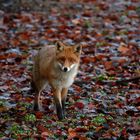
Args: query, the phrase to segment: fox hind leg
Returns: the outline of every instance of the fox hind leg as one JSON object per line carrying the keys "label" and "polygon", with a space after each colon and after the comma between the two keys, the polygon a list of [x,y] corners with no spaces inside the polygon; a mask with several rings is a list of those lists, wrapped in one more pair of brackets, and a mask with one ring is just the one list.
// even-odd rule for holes
{"label": "fox hind leg", "polygon": [[36,111],[40,110],[39,109],[38,104],[39,92],[34,82],[35,81],[31,81],[31,91],[35,92],[34,103],[34,107],[32,108]]}
{"label": "fox hind leg", "polygon": [[42,89],[35,97],[34,106],[34,110],[37,111],[44,111],[44,110],[42,106],[42,102],[41,97]]}
{"label": "fox hind leg", "polygon": [[[38,89],[36,86],[35,90],[35,94],[34,105],[34,110],[37,111],[44,111],[44,110],[42,106],[41,94],[43,90],[44,88],[45,90],[46,84],[47,82],[45,80],[41,80],[37,82],[39,82],[38,85]],[[43,82],[40,82],[41,81]]]}

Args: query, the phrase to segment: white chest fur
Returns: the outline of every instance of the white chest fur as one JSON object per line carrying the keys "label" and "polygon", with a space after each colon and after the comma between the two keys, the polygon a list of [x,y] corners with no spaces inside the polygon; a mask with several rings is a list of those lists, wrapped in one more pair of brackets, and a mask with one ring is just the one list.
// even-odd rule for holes
{"label": "white chest fur", "polygon": [[74,81],[75,75],[76,77],[78,65],[73,68],[68,72],[59,71],[57,74],[57,77],[58,78],[54,79],[53,84],[55,87],[59,87],[66,88],[70,87]]}
{"label": "white chest fur", "polygon": [[64,77],[64,81],[62,81],[62,85],[67,88],[71,86],[74,81],[74,79],[77,73],[77,71],[69,75],[65,78]]}

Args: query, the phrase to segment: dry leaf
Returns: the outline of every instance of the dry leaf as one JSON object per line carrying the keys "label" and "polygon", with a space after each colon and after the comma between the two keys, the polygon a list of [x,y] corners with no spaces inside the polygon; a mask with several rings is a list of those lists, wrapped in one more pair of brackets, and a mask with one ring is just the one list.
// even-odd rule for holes
{"label": "dry leaf", "polygon": [[127,48],[127,45],[123,43],[121,43],[118,49],[118,51],[122,53],[122,54],[126,54],[129,50],[129,48]]}
{"label": "dry leaf", "polygon": [[75,129],[69,128],[68,131],[68,136],[69,134],[68,138],[71,139],[77,136],[77,131],[76,133]]}

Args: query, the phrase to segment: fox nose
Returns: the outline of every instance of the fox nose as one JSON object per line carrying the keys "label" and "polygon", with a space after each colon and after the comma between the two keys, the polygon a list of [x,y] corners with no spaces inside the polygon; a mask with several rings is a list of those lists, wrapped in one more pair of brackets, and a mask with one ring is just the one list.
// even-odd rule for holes
{"label": "fox nose", "polygon": [[65,72],[69,71],[68,70],[67,66],[66,68],[65,66],[63,70],[65,71],[63,72]]}

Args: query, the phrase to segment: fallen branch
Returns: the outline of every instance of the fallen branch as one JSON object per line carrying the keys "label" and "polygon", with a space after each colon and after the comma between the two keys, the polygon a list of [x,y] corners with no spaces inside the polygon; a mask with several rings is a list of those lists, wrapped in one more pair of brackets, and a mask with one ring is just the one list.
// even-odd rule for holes
{"label": "fallen branch", "polygon": [[136,77],[129,78],[127,79],[123,79],[114,81],[110,81],[104,80],[106,81],[101,81],[102,84],[114,85],[118,85],[130,82],[136,82],[140,80],[140,76],[136,76]]}
{"label": "fallen branch", "polygon": [[140,80],[140,76],[135,76],[137,77],[133,77],[128,79],[117,80],[116,82],[117,84],[121,84],[125,82],[136,82]]}
{"label": "fallen branch", "polygon": [[[131,78],[126,79],[116,80],[117,81],[111,80],[104,80],[102,81],[98,80],[94,80],[95,83],[99,83],[105,85],[105,84],[113,86],[114,85],[119,85],[124,84],[130,82],[136,82],[140,81],[140,76],[136,76]],[[80,86],[84,84],[89,84],[89,81],[77,81],[73,83],[77,84],[76,85]]]}

